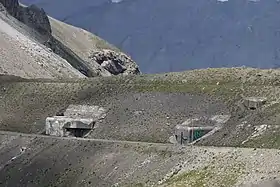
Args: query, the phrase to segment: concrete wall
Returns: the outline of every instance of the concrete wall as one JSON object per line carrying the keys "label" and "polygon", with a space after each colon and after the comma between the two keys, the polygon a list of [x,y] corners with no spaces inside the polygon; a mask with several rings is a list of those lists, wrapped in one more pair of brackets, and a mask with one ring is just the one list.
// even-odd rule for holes
{"label": "concrete wall", "polygon": [[94,123],[93,119],[89,119],[73,118],[62,116],[53,116],[55,117],[50,117],[46,118],[46,134],[49,135],[54,136],[58,136],[62,137],[67,135],[67,129],[86,129],[90,130],[93,129]]}
{"label": "concrete wall", "polygon": [[186,127],[181,125],[177,125],[175,129],[175,135],[176,139],[179,144],[187,144],[192,142],[200,138],[215,128],[213,127]]}

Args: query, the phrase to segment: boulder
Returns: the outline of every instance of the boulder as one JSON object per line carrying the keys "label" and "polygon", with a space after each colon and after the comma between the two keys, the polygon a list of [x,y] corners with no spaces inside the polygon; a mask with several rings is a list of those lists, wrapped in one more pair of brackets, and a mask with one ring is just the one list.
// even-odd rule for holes
{"label": "boulder", "polygon": [[122,74],[124,75],[137,74],[141,74],[141,73],[137,64],[128,56],[121,52],[116,52],[111,50],[105,49],[103,50],[97,51],[92,54],[89,58],[98,63],[102,67],[111,73],[111,74],[116,75]]}

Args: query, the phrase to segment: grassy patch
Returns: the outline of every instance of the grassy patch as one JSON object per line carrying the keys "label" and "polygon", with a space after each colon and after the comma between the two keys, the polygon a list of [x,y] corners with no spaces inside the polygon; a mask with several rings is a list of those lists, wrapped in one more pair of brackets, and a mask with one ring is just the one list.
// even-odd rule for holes
{"label": "grassy patch", "polygon": [[223,96],[226,98],[231,98],[235,96],[239,91],[240,93],[240,85],[239,83],[231,82],[219,84],[211,82],[195,83],[191,82],[189,83],[185,83],[174,81],[162,81],[156,80],[158,81],[148,81],[144,83],[144,81],[141,82],[143,83],[136,83],[133,88],[137,91],[140,92],[165,92],[170,93],[174,92],[178,93],[203,94],[217,95]]}
{"label": "grassy patch", "polygon": [[212,166],[208,166],[201,169],[194,170],[180,174],[166,181],[162,186],[163,187],[209,187],[216,187],[214,186],[221,187],[228,187],[233,186],[236,184],[237,180],[242,174],[243,168],[244,168],[243,164],[238,163],[238,164],[231,165],[226,167],[226,169],[221,168]]}

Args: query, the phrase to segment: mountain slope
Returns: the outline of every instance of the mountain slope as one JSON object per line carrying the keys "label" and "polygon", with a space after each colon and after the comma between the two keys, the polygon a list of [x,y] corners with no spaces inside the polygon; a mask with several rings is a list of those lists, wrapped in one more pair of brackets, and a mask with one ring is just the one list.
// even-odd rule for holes
{"label": "mountain slope", "polygon": [[[65,60],[49,51],[46,47],[33,40],[29,37],[23,34],[12,26],[14,23],[19,24],[17,20],[13,20],[11,17],[7,19],[5,13],[0,12],[0,56],[1,54],[0,63],[0,74],[8,74],[15,75],[27,78],[45,78],[80,77],[84,77],[79,71],[75,69]],[[9,20],[7,22],[3,20]]]}
{"label": "mountain slope", "polygon": [[[5,132],[0,132],[0,139],[2,142],[0,152],[0,177],[1,185],[8,187],[18,187],[27,186],[36,187],[40,186],[75,187],[90,187],[94,186],[103,187],[115,186],[126,187],[223,187],[241,187],[239,184],[257,183],[263,180],[272,179],[279,179],[279,150],[232,148],[200,147],[185,147],[184,149],[170,145],[112,141],[74,139],[64,138],[53,138],[49,137]],[[249,184],[243,187],[253,187]],[[278,187],[273,185],[269,186],[264,187]]]}
{"label": "mountain slope", "polygon": [[[117,49],[103,40],[84,30],[63,23],[47,16],[43,10],[33,5],[27,7],[19,4],[17,0],[14,1],[0,0],[1,10],[1,15],[0,19],[2,40],[0,44],[2,47],[1,51],[2,55],[2,62],[0,68],[0,73],[21,76],[27,78],[63,78],[80,77],[109,76],[117,74],[139,74],[138,66],[129,57],[122,59],[113,59],[105,54],[107,50],[111,51],[116,57],[121,56],[126,56]],[[92,56],[97,52],[103,54],[107,59],[107,66],[104,65],[105,61],[97,62]],[[115,72],[117,66],[119,72]]]}
{"label": "mountain slope", "polygon": [[[264,68],[277,68],[280,64],[279,60],[280,52],[280,37],[279,32],[280,12],[279,14],[280,3],[276,0],[261,1],[239,0],[231,0],[222,2],[215,0],[176,0],[172,1],[168,0],[124,0],[118,3],[112,3],[108,0],[104,0],[94,1],[86,0],[81,4],[76,1],[70,1],[66,0],[62,1],[36,0],[22,0],[25,4],[34,3],[43,8],[52,16],[58,19],[90,31],[105,39],[130,55],[139,63],[141,70],[145,73],[152,73],[172,71],[178,71],[195,68],[245,66]],[[65,6],[64,12],[59,10],[60,6]]]}
{"label": "mountain slope", "polygon": [[[279,172],[279,150],[264,150],[258,148],[280,148],[279,129],[280,70],[262,70],[247,68],[225,68],[223,69],[209,69],[165,74],[122,77],[118,76],[81,79],[54,80],[44,79],[27,80],[8,76],[0,76],[0,130],[33,133],[34,134],[21,134],[13,132],[0,132],[0,180],[4,186],[17,186],[21,185],[34,186],[109,186],[119,183],[119,186],[162,186],[218,187],[225,186],[232,187],[247,182],[257,182],[266,179],[280,179]],[[96,123],[90,137],[83,138],[42,136],[46,117],[61,114],[68,106],[73,105],[92,105],[101,107],[106,109],[106,116]],[[169,138],[174,132],[174,126],[190,118],[211,115],[223,115],[230,114],[230,118],[219,131],[198,143],[212,147],[183,146],[168,144]],[[243,97],[258,96],[267,97],[267,101],[264,106],[256,110],[243,109],[238,106]],[[239,146],[252,148],[233,148]],[[210,125],[204,122],[200,125]],[[163,142],[157,145],[153,142]],[[93,112],[92,117],[97,115]],[[102,140],[96,138],[107,138]],[[228,148],[223,146],[233,146]]]}

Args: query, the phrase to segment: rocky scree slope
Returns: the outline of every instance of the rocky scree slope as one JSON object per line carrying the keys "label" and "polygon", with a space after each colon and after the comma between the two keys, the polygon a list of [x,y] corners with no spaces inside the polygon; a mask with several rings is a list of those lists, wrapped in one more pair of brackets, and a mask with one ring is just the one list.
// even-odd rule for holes
{"label": "rocky scree slope", "polygon": [[[1,18],[7,23],[14,28],[19,26],[21,27],[16,30],[29,36],[29,39],[33,40],[34,45],[43,46],[39,44],[42,44],[47,47],[48,52],[54,53],[66,60],[69,64],[87,77],[100,76],[109,76],[117,74],[114,69],[107,68],[107,70],[88,56],[93,54],[94,52],[105,49],[111,50],[117,54],[115,55],[126,55],[117,50],[117,49],[101,39],[81,29],[60,22],[47,16],[43,9],[38,8],[37,6],[33,5],[27,7],[22,5],[17,1],[11,1],[1,0],[0,2],[4,7],[2,7],[2,11],[5,15]],[[138,67],[134,61],[131,60],[122,62],[122,66],[118,67],[123,69],[119,72],[128,72],[125,74],[129,74],[132,72],[138,74],[140,73]],[[115,64],[120,63],[111,58],[107,63]],[[11,21],[14,18],[21,22]],[[28,27],[22,27],[22,23]],[[132,68],[136,68],[138,70],[130,69]],[[60,68],[58,71],[62,71]],[[12,15],[13,17],[10,16],[8,14]]]}
{"label": "rocky scree slope", "polygon": [[[47,78],[57,78],[86,77],[70,65],[66,60],[55,54],[49,50],[43,45],[39,43],[32,38],[31,35],[34,37],[40,38],[39,34],[33,31],[27,26],[23,24],[7,13],[5,7],[2,6],[0,13],[0,53],[1,57],[0,62],[0,74],[6,74],[15,75],[27,78],[38,78],[42,77]],[[0,6],[2,5],[0,2]]]}
{"label": "rocky scree slope", "polygon": [[[97,78],[93,78],[86,80],[62,80],[58,81],[48,80],[20,80],[2,81],[0,85],[0,96],[4,99],[0,100],[0,129],[4,130],[31,133],[40,133],[44,131],[46,117],[55,115],[59,112],[63,111],[70,105],[92,105],[106,108],[106,117],[97,122],[96,127],[90,135],[91,138],[97,138],[166,143],[169,142],[169,137],[173,134],[175,125],[181,123],[190,118],[202,116],[225,115],[232,115],[220,130],[202,141],[196,143],[199,145],[279,148],[280,144],[278,134],[280,129],[278,125],[279,119],[279,78],[280,70],[262,70],[246,68],[230,68],[228,69],[211,69],[190,71],[179,73],[122,77],[118,76]],[[240,107],[240,103],[244,97],[254,96],[267,97],[267,103],[258,110],[248,110]]]}
{"label": "rocky scree slope", "polygon": [[[87,187],[95,186],[102,187],[114,186],[129,187],[177,187],[181,186],[194,187],[234,187],[250,183],[258,183],[264,180],[279,180],[279,166],[280,154],[279,150],[232,148],[200,147],[192,146],[184,147],[169,145],[147,143],[93,140],[62,138],[52,138],[45,136],[3,132],[0,132],[1,147],[0,152],[0,177],[1,185],[8,187],[33,186],[63,186],[78,187],[82,186]],[[271,186],[265,186],[259,185],[262,187],[273,187]],[[241,187],[248,187],[248,184]]]}

